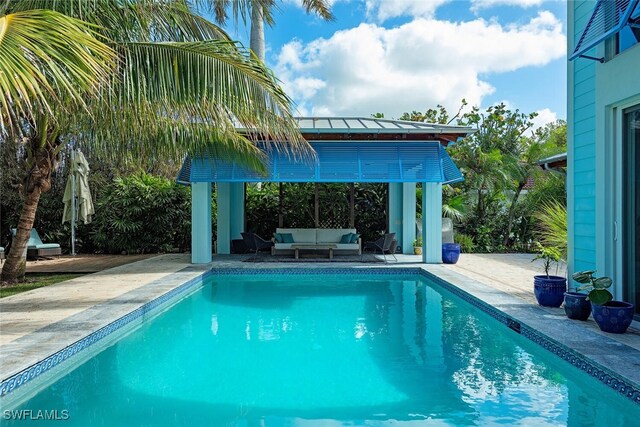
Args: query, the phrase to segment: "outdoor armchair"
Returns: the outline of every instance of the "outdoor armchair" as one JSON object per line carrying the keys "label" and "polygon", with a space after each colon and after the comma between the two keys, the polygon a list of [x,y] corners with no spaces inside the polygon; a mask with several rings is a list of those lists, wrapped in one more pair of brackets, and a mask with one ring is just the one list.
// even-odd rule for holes
{"label": "outdoor armchair", "polygon": [[[31,259],[52,256],[61,256],[61,248],[59,244],[55,243],[43,243],[36,229],[32,227],[29,240],[27,244],[27,258]],[[16,232],[16,228],[11,229],[12,238],[15,238]]]}
{"label": "outdoor armchair", "polygon": [[243,232],[241,234],[246,246],[248,247],[250,251],[255,253],[257,255],[258,252],[262,250],[268,249],[269,251],[274,244],[274,242],[265,240],[256,234],[254,233],[249,233]]}
{"label": "outdoor armchair", "polygon": [[379,250],[383,255],[385,262],[387,262],[386,253],[392,255],[397,262],[397,258],[395,256],[395,247],[391,248],[395,241],[397,246],[397,242],[395,239],[395,233],[387,233],[375,241],[365,242],[364,247],[365,250],[371,250],[376,254]]}

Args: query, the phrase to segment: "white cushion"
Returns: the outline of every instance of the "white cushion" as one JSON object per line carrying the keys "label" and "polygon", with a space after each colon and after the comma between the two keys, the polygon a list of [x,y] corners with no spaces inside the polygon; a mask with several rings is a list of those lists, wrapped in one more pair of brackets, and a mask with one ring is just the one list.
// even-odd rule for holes
{"label": "white cushion", "polygon": [[289,228],[291,229],[283,228],[277,228],[276,233],[291,233],[295,244],[296,243],[316,243],[316,229],[305,229]]}
{"label": "white cushion", "polygon": [[277,241],[274,245],[275,249],[278,250],[284,250],[291,249],[291,243],[277,243]]}
{"label": "white cushion", "polygon": [[344,234],[352,233],[356,233],[356,229],[317,229],[317,239],[318,243],[338,243],[341,239]]}

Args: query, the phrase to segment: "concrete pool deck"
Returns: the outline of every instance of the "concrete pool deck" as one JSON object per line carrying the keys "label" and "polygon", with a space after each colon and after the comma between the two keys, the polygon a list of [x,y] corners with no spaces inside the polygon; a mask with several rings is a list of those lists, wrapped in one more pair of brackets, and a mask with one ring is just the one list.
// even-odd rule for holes
{"label": "concrete pool deck", "polygon": [[354,268],[387,267],[420,267],[436,275],[527,325],[541,332],[627,379],[638,388],[640,384],[640,326],[636,321],[625,335],[602,334],[592,320],[582,322],[566,319],[563,310],[536,306],[532,293],[532,276],[541,272],[539,266],[531,261],[531,254],[504,254],[498,255],[464,254],[457,265],[431,265],[417,264],[422,257],[409,255],[398,255],[398,262],[380,263],[336,262],[242,262],[247,256],[215,256],[211,264],[194,266],[189,263],[189,255],[171,254],[155,257],[1,299],[0,304],[0,379],[4,380],[116,320],[148,302],[198,276],[212,267],[253,269],[272,268]]}

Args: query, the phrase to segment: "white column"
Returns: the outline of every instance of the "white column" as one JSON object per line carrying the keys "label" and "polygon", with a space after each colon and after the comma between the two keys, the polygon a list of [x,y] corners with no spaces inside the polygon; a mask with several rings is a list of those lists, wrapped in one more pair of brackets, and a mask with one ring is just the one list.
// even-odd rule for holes
{"label": "white column", "polygon": [[398,242],[399,245],[402,245],[403,237],[403,227],[402,222],[403,218],[402,187],[402,183],[388,183],[389,193],[389,233],[395,233],[395,238]]}
{"label": "white column", "polygon": [[191,253],[192,263],[197,264],[202,264],[212,262],[212,254],[211,201],[212,194],[211,183],[205,183],[195,182],[191,183],[192,199],[192,219],[191,230],[192,234]]}
{"label": "white column", "polygon": [[230,254],[230,248],[231,232],[230,228],[231,220],[231,192],[230,183],[223,182],[221,183],[217,183],[217,234],[217,254]]}
{"label": "white column", "polygon": [[413,254],[413,241],[415,238],[416,232],[415,228],[416,212],[416,183],[402,183],[402,234],[403,238],[402,243],[402,253],[407,254]]}
{"label": "white column", "polygon": [[442,263],[442,183],[423,183],[422,200],[422,212],[423,256],[423,262],[428,263]]}

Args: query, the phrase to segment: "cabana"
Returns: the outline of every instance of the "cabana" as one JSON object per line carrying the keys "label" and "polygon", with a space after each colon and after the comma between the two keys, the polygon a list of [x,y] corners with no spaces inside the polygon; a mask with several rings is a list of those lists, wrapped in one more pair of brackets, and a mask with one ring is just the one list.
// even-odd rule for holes
{"label": "cabana", "polygon": [[302,134],[317,153],[316,160],[293,159],[286,155],[270,150],[266,152],[268,160],[266,177],[244,168],[229,160],[212,155],[186,159],[176,181],[192,186],[192,264],[207,263],[212,261],[211,202],[213,182],[217,187],[217,254],[231,253],[231,239],[239,239],[244,229],[244,184],[248,182],[304,182],[323,183],[334,182],[389,183],[389,231],[395,233],[403,252],[410,253],[415,235],[416,199],[416,183],[422,183],[423,224],[422,229],[424,246],[423,263],[441,263],[442,185],[463,181],[462,175],[445,150],[446,146],[473,132],[473,128],[406,121],[368,118],[315,117],[297,119]]}

